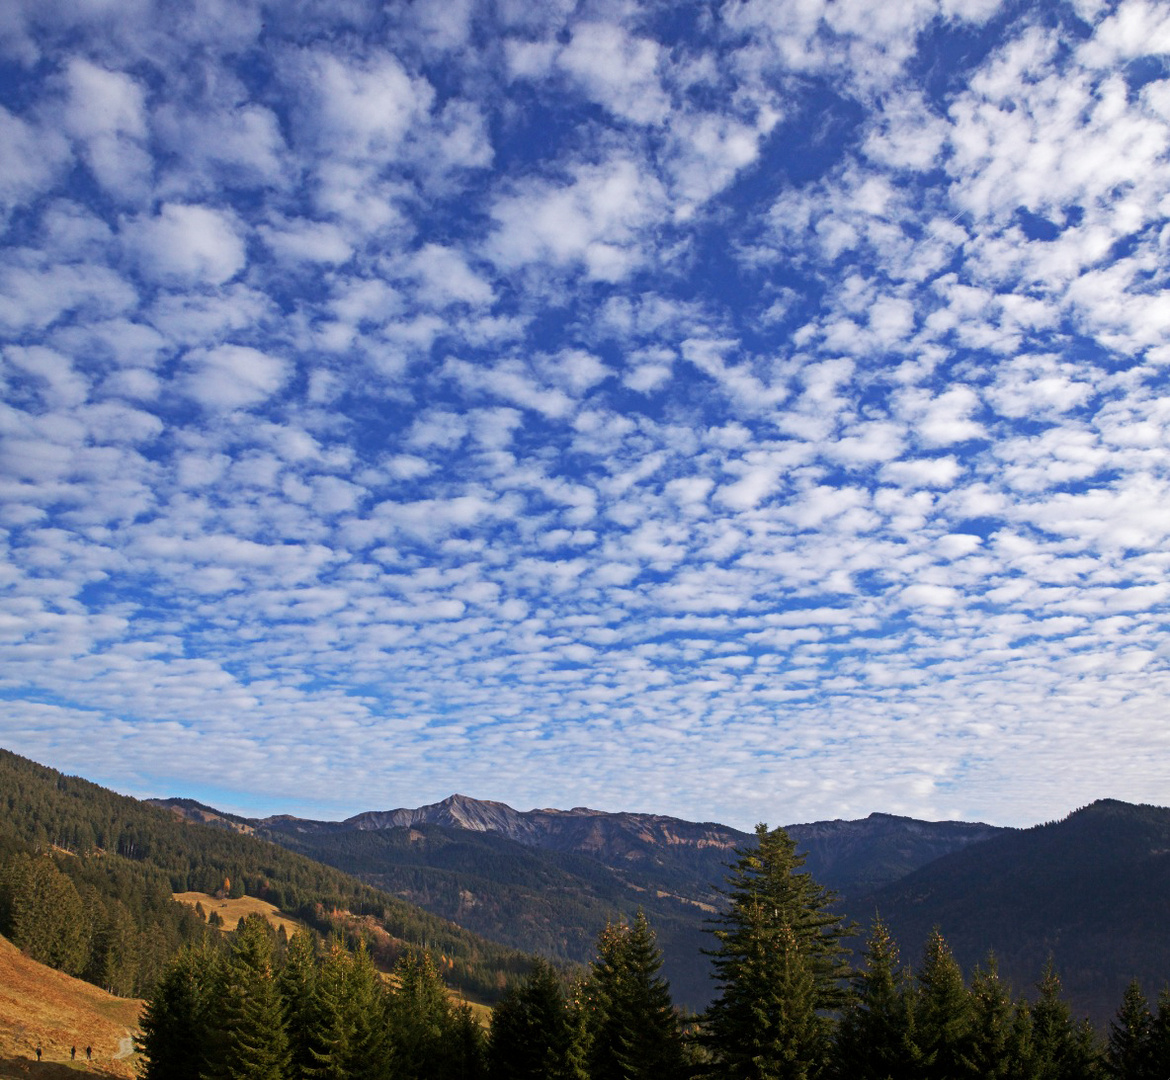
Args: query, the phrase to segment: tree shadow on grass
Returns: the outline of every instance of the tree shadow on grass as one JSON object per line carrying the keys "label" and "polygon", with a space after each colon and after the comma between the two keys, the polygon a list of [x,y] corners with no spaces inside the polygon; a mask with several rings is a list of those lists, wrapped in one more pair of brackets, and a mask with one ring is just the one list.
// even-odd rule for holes
{"label": "tree shadow on grass", "polygon": [[126,1074],[124,1070],[111,1071],[103,1063],[96,1061],[86,1062],[81,1054],[75,1062],[45,1061],[38,1062],[34,1059],[21,1056],[0,1055],[0,1080],[78,1080],[84,1076],[125,1080]]}

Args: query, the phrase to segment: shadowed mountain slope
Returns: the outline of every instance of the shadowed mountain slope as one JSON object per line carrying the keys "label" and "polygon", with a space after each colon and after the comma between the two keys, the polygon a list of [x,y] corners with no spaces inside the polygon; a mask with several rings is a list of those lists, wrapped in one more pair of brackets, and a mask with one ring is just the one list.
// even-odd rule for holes
{"label": "shadowed mountain slope", "polygon": [[1002,973],[1019,990],[1034,984],[1050,954],[1055,960],[1071,1005],[1101,1027],[1113,1014],[1130,979],[1137,977],[1152,998],[1170,979],[1170,809],[1104,799],[1077,811],[1060,821],[992,836],[985,842],[945,856],[847,906],[853,918],[868,919],[879,910],[902,946],[903,958],[914,961],[932,928],[938,925],[966,971],[994,950]]}

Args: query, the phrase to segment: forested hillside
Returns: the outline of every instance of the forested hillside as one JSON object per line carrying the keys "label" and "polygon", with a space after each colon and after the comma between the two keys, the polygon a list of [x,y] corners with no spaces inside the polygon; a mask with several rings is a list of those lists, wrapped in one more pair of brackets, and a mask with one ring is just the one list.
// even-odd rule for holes
{"label": "forested hillside", "polygon": [[945,856],[893,884],[845,906],[853,917],[867,920],[878,910],[913,959],[935,926],[941,928],[960,963],[968,970],[995,951],[1003,977],[1018,987],[1029,986],[1050,956],[1055,960],[1073,1008],[1103,1026],[1132,978],[1159,988],[1170,976],[1170,809],[1103,800],[1070,814],[1067,818],[1025,830],[1005,832],[970,848]]}
{"label": "forested hillside", "polygon": [[1138,983],[1128,985],[1104,1037],[1070,1011],[1054,969],[1038,973],[1038,990],[1030,1002],[999,977],[993,958],[965,975],[941,933],[931,932],[920,963],[902,966],[896,943],[880,923],[873,925],[861,956],[852,958],[846,944],[854,929],[835,913],[833,896],[803,869],[804,860],[786,831],[759,826],[756,841],[740,850],[727,878],[726,903],[709,936],[718,991],[701,1017],[682,1018],[660,973],[662,958],[652,927],[642,915],[603,927],[588,969],[568,983],[540,959],[498,1002],[486,1033],[475,1024],[468,1009],[450,1002],[428,957],[405,955],[389,983],[378,979],[366,952],[318,942],[302,931],[286,940],[259,917],[242,922],[227,948],[187,950],[172,962],[143,1015],[144,1080],[200,1080],[246,1076],[259,1080],[719,1080],[1130,1080],[1163,1080],[1170,1053],[1170,990],[1151,1003]]}
{"label": "forested hillside", "polygon": [[571,963],[587,963],[600,928],[620,913],[631,917],[640,906],[653,921],[666,954],[665,971],[679,1002],[696,1009],[704,1007],[712,992],[708,965],[700,950],[707,944],[704,923],[719,902],[714,887],[724,872],[718,860],[713,861],[710,878],[699,891],[690,880],[687,891],[703,898],[700,902],[681,898],[646,870],[633,869],[620,873],[594,858],[574,852],[536,850],[503,836],[434,825],[418,825],[369,831],[321,832],[259,832],[294,850],[329,863],[495,941]]}
{"label": "forested hillside", "polygon": [[[654,814],[608,813],[586,809],[517,811],[506,804],[456,796],[419,808],[363,813],[338,823],[283,816],[247,820],[182,798],[158,801],[192,818],[256,834],[336,867],[498,942],[571,962],[587,963],[597,933],[615,913],[631,917],[640,907],[653,922],[665,955],[663,970],[679,1002],[693,1009],[704,1008],[714,991],[704,950],[709,944],[707,922],[721,903],[719,889],[735,849],[752,840],[749,834],[711,822],[695,823]],[[807,855],[809,868],[820,880],[849,896],[894,880],[945,853],[976,843],[1002,830],[978,823],[918,821],[882,813],[857,821],[834,820],[789,826],[789,832]]]}
{"label": "forested hillside", "polygon": [[527,969],[527,960],[514,950],[482,940],[466,930],[336,870],[256,838],[189,822],[174,814],[36,764],[7,751],[0,753],[0,930],[33,957],[122,994],[145,994],[169,959],[183,944],[197,944],[209,930],[192,908],[172,901],[173,892],[225,890],[262,898],[326,933],[335,928],[345,914],[376,927],[385,955],[378,958],[389,965],[407,946],[426,946],[445,959],[448,979],[472,993],[490,997],[499,993],[509,976]]}

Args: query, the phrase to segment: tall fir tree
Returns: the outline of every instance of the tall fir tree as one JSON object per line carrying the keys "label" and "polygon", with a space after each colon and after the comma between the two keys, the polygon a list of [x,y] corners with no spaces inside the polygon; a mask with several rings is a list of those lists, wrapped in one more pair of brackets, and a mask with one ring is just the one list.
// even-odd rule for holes
{"label": "tall fir tree", "polygon": [[395,968],[397,985],[389,1000],[387,1017],[390,1039],[393,1049],[393,1080],[446,1080],[452,1069],[454,1054],[449,1040],[455,1025],[446,988],[431,954],[410,952],[401,957]]}
{"label": "tall fir tree", "polygon": [[917,1063],[915,1059],[913,993],[907,974],[900,968],[898,950],[884,922],[880,918],[875,921],[868,939],[863,969],[854,975],[854,998],[843,1014],[837,1029],[834,1051],[834,1076],[839,1080],[899,1080],[912,1075]]}
{"label": "tall fir tree", "polygon": [[1053,961],[1049,958],[1037,987],[1037,998],[1031,1010],[1032,1069],[1035,1080],[1096,1080],[1100,1075],[1099,1063],[1101,1054],[1096,1033],[1088,1022],[1076,1023],[1062,995],[1062,986]]}
{"label": "tall fir tree", "polygon": [[1156,1073],[1160,1073],[1157,1080],[1164,1080],[1170,1076],[1170,986],[1164,986],[1159,995],[1156,1010],[1151,1021],[1149,1040],[1150,1059],[1154,1064]]}
{"label": "tall fir tree", "polygon": [[848,1002],[846,983],[851,974],[842,940],[853,930],[829,910],[837,898],[801,869],[805,861],[784,829],[756,828],[757,846],[741,849],[727,879],[727,909],[712,930],[719,947],[711,951],[719,993],[706,1014],[706,1038],[719,1076],[732,1080],[810,1080],[823,1074],[829,1053],[833,1014]]}
{"label": "tall fir tree", "polygon": [[204,1073],[205,1058],[212,1043],[213,994],[219,983],[219,956],[207,946],[199,948],[188,947],[180,951],[165,968],[142,1012],[136,1046],[141,1055],[140,1080],[199,1080]]}
{"label": "tall fir tree", "polygon": [[915,1004],[916,1028],[915,1037],[920,1063],[920,1076],[925,1080],[957,1080],[968,1072],[964,1063],[970,1056],[973,1022],[971,1003],[960,968],[941,933],[936,928],[928,939],[916,977],[917,988]]}
{"label": "tall fir tree", "polygon": [[492,1080],[582,1080],[576,1048],[577,1026],[559,976],[548,962],[537,958],[527,979],[509,988],[494,1009],[488,1044],[489,1074]]}
{"label": "tall fir tree", "polygon": [[667,982],[659,975],[663,958],[644,912],[639,910],[632,924],[626,922],[608,923],[597,939],[597,957],[592,963],[585,989],[587,1056],[590,1080],[673,1080],[685,1074],[685,1063],[681,1031]]}
{"label": "tall fir tree", "polygon": [[315,1054],[321,1049],[318,1039],[322,1023],[318,986],[318,967],[316,938],[307,930],[298,930],[288,941],[284,951],[283,964],[277,978],[277,985],[281,997],[284,1023],[289,1039],[289,1080],[310,1080],[316,1060]]}
{"label": "tall fir tree", "polygon": [[216,1037],[210,1041],[212,1049],[205,1074],[206,1080],[284,1080],[290,1059],[281,998],[273,962],[273,931],[264,916],[254,915],[242,920],[234,934],[230,955],[223,966],[212,1016]]}
{"label": "tall fir tree", "polygon": [[487,1044],[484,1030],[476,1019],[470,1004],[464,1003],[453,1005],[450,1016],[450,1024],[445,1042],[449,1053],[449,1063],[444,1074],[451,1080],[488,1080]]}
{"label": "tall fir tree", "polygon": [[126,906],[120,899],[112,898],[104,904],[92,888],[86,899],[92,933],[89,960],[84,974],[87,980],[116,995],[131,996],[136,986],[138,971],[138,950],[139,930]]}
{"label": "tall fir tree", "polygon": [[18,854],[11,860],[0,882],[0,893],[6,894],[3,906],[8,925],[2,928],[19,948],[34,960],[76,976],[83,973],[89,961],[91,929],[83,901],[71,878],[59,870],[50,855]]}
{"label": "tall fir tree", "polygon": [[353,952],[347,981],[349,1007],[354,1015],[353,1036],[349,1074],[347,1080],[388,1080],[392,1075],[392,1058],[388,1020],[388,996],[383,982],[374,964],[365,941],[360,940]]}
{"label": "tall fir tree", "polygon": [[965,1056],[966,1071],[971,1080],[1033,1080],[1030,1012],[1024,1002],[1015,1003],[1009,989],[999,977],[997,960],[991,955],[984,966],[977,968],[972,977],[969,992],[971,1019],[970,1035]]}
{"label": "tall fir tree", "polygon": [[1151,1055],[1153,1019],[1148,1002],[1137,980],[1133,980],[1127,987],[1117,1016],[1110,1022],[1105,1060],[1107,1075],[1115,1080],[1163,1080],[1163,1070],[1167,1071],[1165,1062],[1160,1062],[1156,1072]]}
{"label": "tall fir tree", "polygon": [[308,1064],[304,1072],[312,1080],[386,1080],[391,1074],[386,994],[363,944],[351,953],[339,940],[332,940],[317,973],[315,1003],[311,1018],[314,1027],[306,1040]]}

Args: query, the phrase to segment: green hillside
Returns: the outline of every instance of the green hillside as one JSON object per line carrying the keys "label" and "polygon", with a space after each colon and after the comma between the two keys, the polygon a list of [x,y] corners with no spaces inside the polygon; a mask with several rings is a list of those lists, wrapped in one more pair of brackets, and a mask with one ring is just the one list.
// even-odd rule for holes
{"label": "green hillside", "polygon": [[208,934],[204,921],[189,907],[172,900],[173,893],[227,891],[261,898],[326,933],[344,925],[355,931],[361,918],[377,929],[382,951],[378,962],[389,965],[409,946],[424,945],[446,959],[447,978],[470,995],[493,999],[511,976],[527,969],[528,961],[520,952],[491,942],[339,871],[257,838],[198,824],[0,749],[0,929],[35,958],[123,994],[147,994],[168,958],[182,945]]}
{"label": "green hillside", "polygon": [[1170,894],[1170,809],[1103,799],[1059,821],[1005,833],[939,859],[899,881],[847,905],[850,915],[861,920],[879,909],[910,960],[914,958],[934,926],[939,927],[968,971],[994,950],[1002,975],[1020,989],[1033,985],[1049,956],[1053,956],[1074,1011],[1091,1016],[1100,1027],[1111,1017],[1130,980],[1136,977],[1153,994],[1170,981],[1170,923],[1166,901]]}
{"label": "green hillside", "polygon": [[[704,927],[718,900],[710,882],[722,880],[722,867],[716,857],[707,886],[701,893],[707,906],[701,907],[668,893],[668,882],[655,882],[652,871],[638,867],[621,873],[592,857],[577,853],[533,849],[506,837],[433,825],[360,831],[310,832],[259,830],[278,843],[339,868],[490,939],[568,963],[585,963],[591,957],[598,933],[616,915],[631,917],[641,907],[653,924],[665,955],[664,968],[676,1000],[696,1010],[705,1006],[712,992],[708,961],[701,951],[711,943]],[[684,884],[696,892],[694,882]]]}

